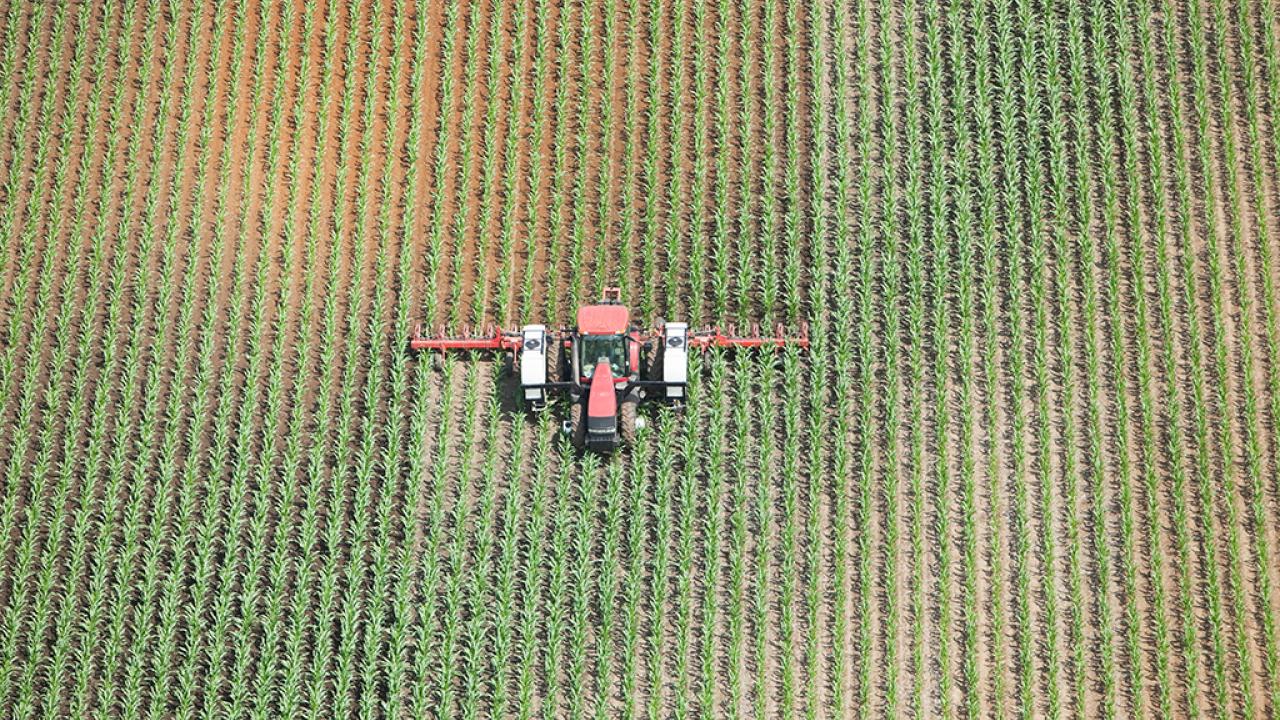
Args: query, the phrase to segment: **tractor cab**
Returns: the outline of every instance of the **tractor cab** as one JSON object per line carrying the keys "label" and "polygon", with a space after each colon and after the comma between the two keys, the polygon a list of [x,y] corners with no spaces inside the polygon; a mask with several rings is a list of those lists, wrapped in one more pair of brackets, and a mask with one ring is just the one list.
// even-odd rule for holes
{"label": "tractor cab", "polygon": [[639,367],[639,338],[630,324],[629,309],[622,305],[616,287],[605,291],[604,297],[599,303],[580,307],[577,314],[577,333],[573,345],[571,359],[574,377],[583,385],[590,385],[600,368],[607,367],[613,383],[620,385],[638,379]]}

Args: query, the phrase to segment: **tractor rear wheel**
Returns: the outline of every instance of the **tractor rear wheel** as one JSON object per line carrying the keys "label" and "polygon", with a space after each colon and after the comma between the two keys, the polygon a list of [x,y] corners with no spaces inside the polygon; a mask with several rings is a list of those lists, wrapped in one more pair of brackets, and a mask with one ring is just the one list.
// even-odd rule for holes
{"label": "tractor rear wheel", "polygon": [[645,348],[646,354],[642,375],[642,379],[652,381],[662,380],[662,370],[663,342],[662,337],[648,343]]}
{"label": "tractor rear wheel", "polygon": [[579,399],[571,402],[569,409],[569,424],[571,441],[574,446],[581,449],[585,446],[586,423],[585,420],[585,399]]}
{"label": "tractor rear wheel", "polygon": [[623,445],[634,446],[636,441],[638,412],[638,399],[629,396],[620,404],[620,417],[619,428]]}
{"label": "tractor rear wheel", "polygon": [[562,381],[563,377],[563,343],[559,338],[548,336],[546,352],[547,368],[547,383],[558,383]]}

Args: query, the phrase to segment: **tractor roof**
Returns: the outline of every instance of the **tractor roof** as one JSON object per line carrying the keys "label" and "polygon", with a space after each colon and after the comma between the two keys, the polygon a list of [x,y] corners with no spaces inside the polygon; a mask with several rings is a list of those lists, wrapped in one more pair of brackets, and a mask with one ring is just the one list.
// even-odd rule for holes
{"label": "tractor roof", "polygon": [[618,304],[599,304],[579,307],[577,321],[579,332],[585,334],[617,334],[627,332],[629,321],[629,311],[626,306]]}

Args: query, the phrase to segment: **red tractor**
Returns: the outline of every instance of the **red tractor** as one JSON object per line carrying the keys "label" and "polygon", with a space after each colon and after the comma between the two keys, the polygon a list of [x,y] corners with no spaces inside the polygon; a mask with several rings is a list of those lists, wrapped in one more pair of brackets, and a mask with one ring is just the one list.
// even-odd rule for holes
{"label": "red tractor", "polygon": [[807,328],[802,326],[798,336],[784,336],[780,326],[773,337],[764,337],[756,330],[746,337],[723,333],[717,328],[690,332],[686,323],[659,321],[657,327],[646,331],[633,323],[617,288],[607,288],[600,302],[578,308],[576,328],[550,330],[542,324],[526,325],[518,330],[495,329],[464,337],[424,336],[419,332],[409,341],[412,350],[448,351],[453,350],[482,351],[511,350],[514,366],[518,371],[523,398],[534,411],[544,410],[551,392],[566,392],[569,399],[569,418],[563,426],[576,446],[600,451],[610,451],[622,444],[632,444],[642,423],[636,408],[643,399],[663,399],[679,405],[685,398],[688,350],[715,347],[759,348],[792,345],[808,348]]}

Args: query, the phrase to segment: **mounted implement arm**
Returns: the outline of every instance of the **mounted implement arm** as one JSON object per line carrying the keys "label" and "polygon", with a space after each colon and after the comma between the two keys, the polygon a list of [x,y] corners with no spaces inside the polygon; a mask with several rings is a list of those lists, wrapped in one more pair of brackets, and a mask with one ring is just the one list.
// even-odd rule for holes
{"label": "mounted implement arm", "polygon": [[438,351],[458,350],[463,351],[507,350],[516,351],[522,347],[523,342],[522,333],[507,331],[489,326],[479,332],[471,332],[465,328],[460,336],[446,336],[442,333],[428,336],[422,334],[420,328],[416,330],[409,343],[410,349],[417,351],[427,350]]}
{"label": "mounted implement arm", "polygon": [[805,349],[809,348],[808,325],[804,323],[797,334],[788,336],[781,324],[775,325],[773,336],[762,336],[758,325],[753,325],[748,335],[741,336],[737,335],[733,326],[729,326],[726,332],[722,332],[718,327],[700,331],[690,332],[688,336],[688,343],[691,348],[706,349],[712,347],[735,348],[752,348],[783,347],[789,345],[795,345]]}

